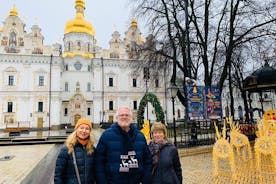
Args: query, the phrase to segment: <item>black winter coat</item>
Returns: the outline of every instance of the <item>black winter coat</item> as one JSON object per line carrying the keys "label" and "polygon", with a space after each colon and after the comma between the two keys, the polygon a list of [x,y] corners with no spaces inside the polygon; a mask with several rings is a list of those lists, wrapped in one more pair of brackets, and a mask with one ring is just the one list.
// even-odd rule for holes
{"label": "black winter coat", "polygon": [[[171,144],[166,144],[160,149],[159,156],[159,160],[158,164],[153,173],[152,178],[152,184],[182,184],[182,173],[181,164],[179,158],[178,152],[175,146]],[[152,144],[148,145],[151,146],[151,145]]]}
{"label": "black winter coat", "polygon": [[[116,122],[108,129],[101,136],[99,141],[95,152],[96,172],[96,178],[97,184],[140,184],[138,183],[149,184],[150,182],[151,173],[152,165],[152,160],[150,152],[145,139],[144,135],[133,126],[131,126],[128,132],[122,130]],[[134,166],[134,168],[130,167]]]}
{"label": "black winter coat", "polygon": [[[72,154],[68,155],[68,148],[65,146],[63,146],[57,158],[56,163],[54,181],[55,184],[77,184],[78,182],[73,162],[73,159]],[[85,147],[78,143],[74,148],[76,159],[81,181],[81,184],[93,184],[94,182],[94,153],[93,151],[92,155],[88,155]]]}

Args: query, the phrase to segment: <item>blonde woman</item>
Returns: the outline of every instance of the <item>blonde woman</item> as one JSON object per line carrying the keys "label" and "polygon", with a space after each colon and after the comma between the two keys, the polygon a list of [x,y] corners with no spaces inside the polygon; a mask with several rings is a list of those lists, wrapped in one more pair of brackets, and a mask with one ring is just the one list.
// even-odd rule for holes
{"label": "blonde woman", "polygon": [[92,127],[91,123],[89,119],[79,119],[76,125],[75,124],[74,132],[69,135],[65,143],[65,145],[61,150],[56,161],[56,164],[54,182],[56,184],[89,184],[94,183],[94,167],[93,169],[94,161],[94,139],[91,133]]}
{"label": "blonde woman", "polygon": [[152,179],[152,183],[155,184],[160,184],[164,183],[169,184],[181,184],[182,182],[182,171],[178,153],[177,148],[172,144],[171,144],[167,138],[167,130],[164,124],[162,123],[157,122],[152,125],[151,130],[152,141],[149,144],[149,148],[152,155],[153,160]]}

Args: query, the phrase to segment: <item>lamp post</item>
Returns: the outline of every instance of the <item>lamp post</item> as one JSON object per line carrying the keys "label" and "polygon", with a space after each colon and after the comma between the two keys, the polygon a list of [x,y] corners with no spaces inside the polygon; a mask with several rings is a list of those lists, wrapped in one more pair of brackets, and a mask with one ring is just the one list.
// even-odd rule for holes
{"label": "lamp post", "polygon": [[50,72],[49,76],[50,74],[49,79],[49,110],[48,112],[49,122],[48,122],[49,124],[48,127],[49,125],[48,129],[48,133],[50,133],[51,127],[51,101],[52,97],[51,93],[52,89],[51,88],[52,72],[52,66],[53,56],[51,53],[50,58],[50,69],[49,74]]}
{"label": "lamp post", "polygon": [[173,116],[173,122],[174,138],[174,145],[177,146],[176,135],[176,129],[175,114],[175,103],[174,105],[176,94],[177,96],[178,88],[175,84],[172,84],[168,89],[172,100],[172,104]]}

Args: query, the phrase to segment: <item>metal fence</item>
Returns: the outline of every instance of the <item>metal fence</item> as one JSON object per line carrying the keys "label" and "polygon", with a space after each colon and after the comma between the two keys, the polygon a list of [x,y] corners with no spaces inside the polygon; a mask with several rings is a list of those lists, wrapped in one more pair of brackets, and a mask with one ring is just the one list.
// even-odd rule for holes
{"label": "metal fence", "polygon": [[[214,121],[210,120],[194,121],[190,121],[186,122],[183,120],[177,120],[176,123],[176,137],[177,147],[181,148],[186,147],[190,147],[206,145],[210,145],[214,144],[216,140],[215,138],[215,134]],[[240,132],[248,136],[249,140],[254,140],[255,138],[256,123],[244,123],[240,122],[239,124]],[[173,123],[168,123],[167,127],[168,137],[173,143],[174,137],[174,130]],[[109,128],[112,123],[105,122],[101,122],[100,126],[103,130]],[[220,132],[222,131],[223,123],[220,121],[215,120],[217,125]],[[229,136],[230,132],[230,128],[228,124],[226,126],[226,137],[230,140]]]}
{"label": "metal fence", "polygon": [[[177,121],[176,124],[176,133],[177,147],[190,147],[214,144],[216,140],[215,135],[214,121],[208,120],[204,120],[200,121],[187,121],[189,122],[181,121]],[[256,124],[254,123],[251,123],[247,124],[240,124],[240,131],[244,134],[248,136],[249,140],[254,140],[256,136],[255,135],[255,130]],[[174,134],[173,128],[174,128],[172,123],[171,123],[167,125],[168,133],[168,137],[172,140],[173,140],[175,135]],[[217,121],[215,120],[217,125],[220,132],[222,131],[223,124],[221,121]],[[230,129],[229,125],[226,125],[226,135],[227,139],[231,139],[229,137]],[[243,131],[244,127],[248,127],[249,132],[248,130],[247,132]]]}
{"label": "metal fence", "polygon": [[[190,147],[204,145],[209,145],[214,143],[215,141],[215,133],[214,126],[212,121],[190,121],[186,122],[182,121],[177,121],[176,124],[176,134],[177,146],[180,147]],[[167,129],[168,127],[168,137],[172,139],[174,138],[173,124],[168,124]]]}

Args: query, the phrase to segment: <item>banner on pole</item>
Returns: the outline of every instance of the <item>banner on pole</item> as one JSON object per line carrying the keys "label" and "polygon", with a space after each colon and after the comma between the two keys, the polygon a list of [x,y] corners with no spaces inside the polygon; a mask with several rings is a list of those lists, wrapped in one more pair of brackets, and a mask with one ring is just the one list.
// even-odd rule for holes
{"label": "banner on pole", "polygon": [[204,86],[198,86],[192,85],[194,86],[187,86],[187,90],[188,108],[188,115],[190,120],[201,120],[205,118],[205,114],[204,101],[205,93]]}
{"label": "banner on pole", "polygon": [[206,92],[205,91],[206,97],[206,107],[207,119],[221,119],[222,117],[222,111],[221,98],[220,91],[218,86],[210,86],[212,87],[207,87],[205,88]]}

